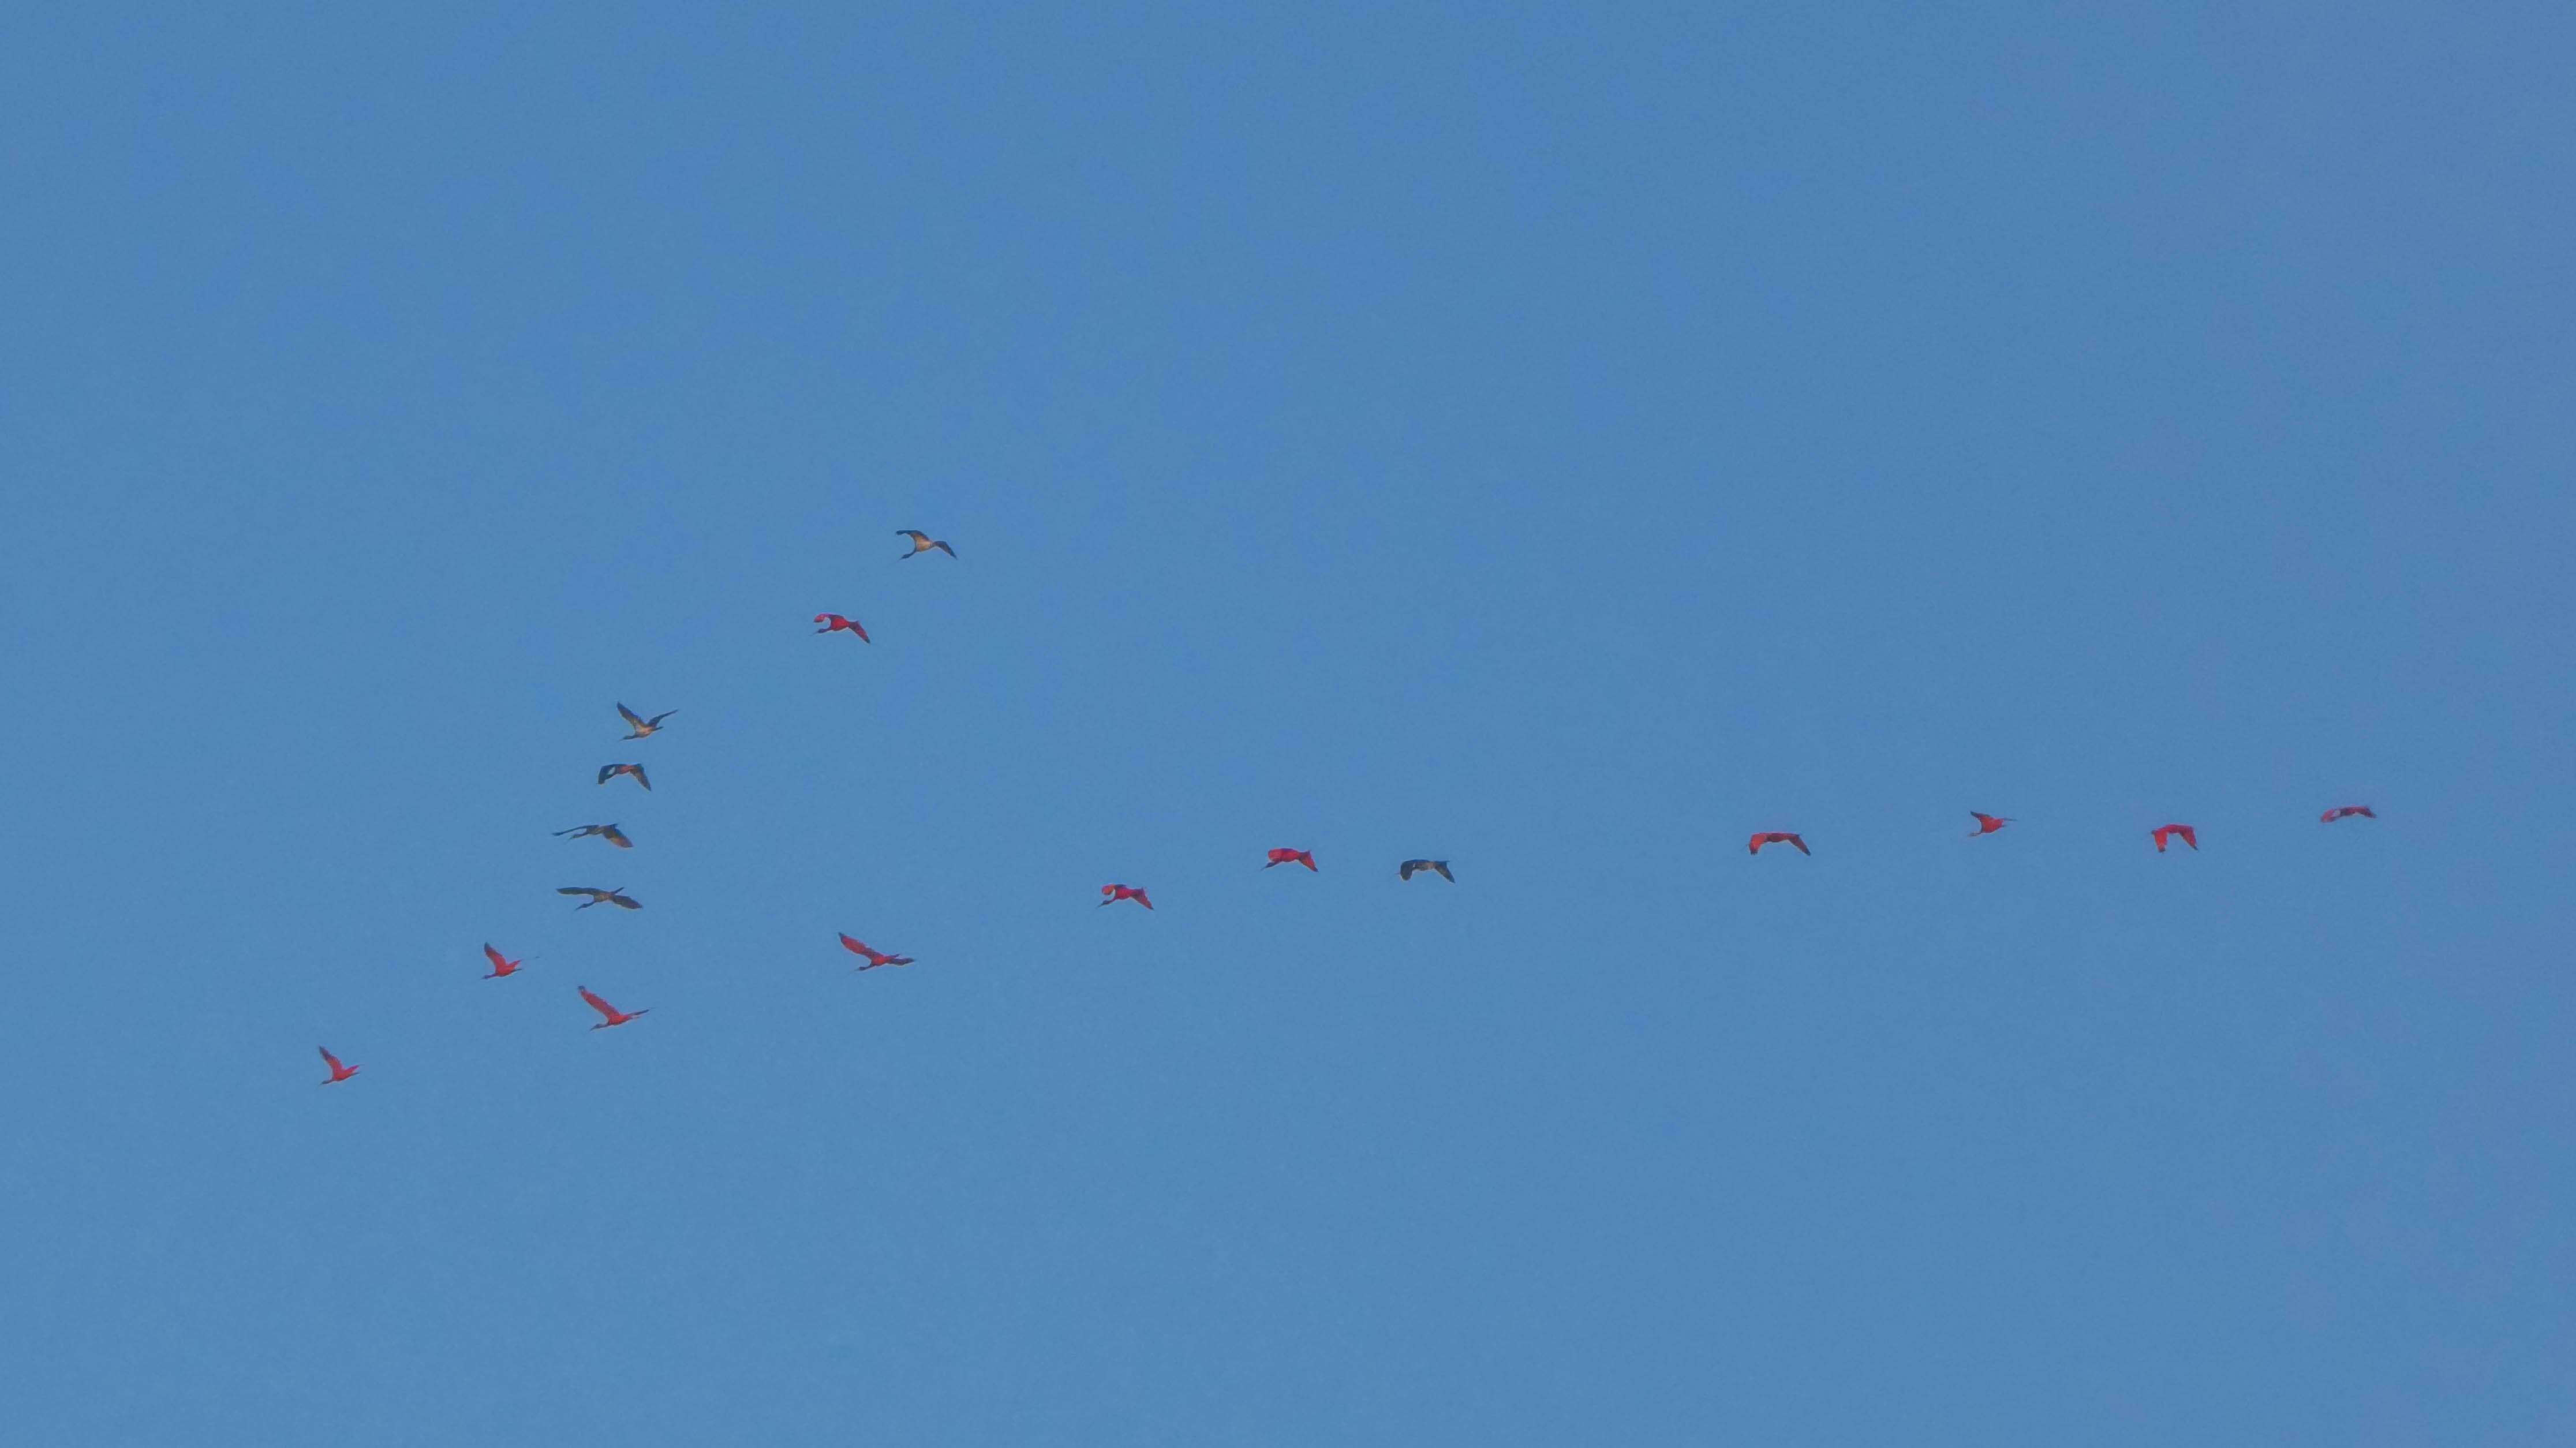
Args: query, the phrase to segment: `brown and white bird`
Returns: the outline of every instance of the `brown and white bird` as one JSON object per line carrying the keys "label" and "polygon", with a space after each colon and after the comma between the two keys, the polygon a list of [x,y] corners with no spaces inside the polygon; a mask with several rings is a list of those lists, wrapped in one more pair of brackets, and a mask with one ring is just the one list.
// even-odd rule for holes
{"label": "brown and white bird", "polygon": [[620,702],[616,704],[617,711],[630,726],[631,732],[621,738],[628,740],[641,739],[661,731],[662,721],[678,711],[665,711],[645,720]]}
{"label": "brown and white bird", "polygon": [[1416,872],[1431,872],[1454,884],[1454,878],[1447,862],[1424,859],[1413,859],[1402,862],[1399,866],[1399,880],[1409,881]]}
{"label": "brown and white bird", "polygon": [[568,835],[575,839],[593,836],[602,838],[615,847],[623,849],[632,848],[632,843],[616,823],[587,825],[551,832],[559,837]]}
{"label": "brown and white bird", "polygon": [[641,904],[622,893],[622,887],[599,889],[588,887],[559,887],[558,893],[562,895],[591,897],[577,909],[586,909],[602,903],[611,904],[627,910],[640,910]]}
{"label": "brown and white bird", "polygon": [[953,549],[947,542],[932,539],[918,530],[902,529],[897,532],[911,540],[911,548],[899,557],[900,561],[934,549],[948,553],[952,560],[956,556]]}
{"label": "brown and white bird", "polygon": [[652,788],[643,767],[638,764],[609,764],[601,766],[595,782],[603,785],[619,775],[631,776],[648,792]]}

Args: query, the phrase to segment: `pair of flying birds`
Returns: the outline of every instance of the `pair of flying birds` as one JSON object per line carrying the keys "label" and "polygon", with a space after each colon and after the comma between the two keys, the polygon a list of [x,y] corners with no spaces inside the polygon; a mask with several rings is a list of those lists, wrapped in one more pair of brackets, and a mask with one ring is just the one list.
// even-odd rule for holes
{"label": "pair of flying birds", "polygon": [[[628,1012],[619,1010],[597,994],[577,985],[577,990],[585,1002],[605,1018],[591,1029],[602,1029],[626,1024],[649,1012],[649,1008]],[[362,1066],[347,1064],[326,1047],[317,1048],[330,1073],[322,1085],[337,1084],[349,1080],[362,1070]],[[514,970],[517,963],[512,961],[509,968]],[[497,955],[486,946],[487,953]],[[497,973],[508,974],[508,969]]]}
{"label": "pair of flying birds", "polygon": [[[815,631],[818,635],[839,631],[849,632],[865,643],[873,640],[859,621],[836,613],[822,613],[814,616],[813,621],[823,626]],[[918,530],[895,530],[910,541],[910,547],[899,557],[901,561],[935,549],[955,558],[954,548],[946,541],[933,539]]]}

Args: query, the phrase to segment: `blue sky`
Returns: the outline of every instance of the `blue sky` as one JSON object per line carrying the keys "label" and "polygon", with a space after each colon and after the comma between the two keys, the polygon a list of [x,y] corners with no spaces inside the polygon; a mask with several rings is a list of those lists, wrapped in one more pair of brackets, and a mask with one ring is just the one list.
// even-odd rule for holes
{"label": "blue sky", "polygon": [[[2528,1443],[2576,1430],[2568,984],[2571,739],[2569,17],[2558,7],[1977,8],[932,6],[642,7],[382,13],[170,7],[16,18],[0,51],[0,747],[0,1091],[0,1423],[39,1443]],[[572,912],[565,884],[627,886],[645,910]],[[837,930],[921,962],[853,977]],[[621,744],[616,701],[677,714],[662,737]],[[648,1018],[593,1034],[577,982]],[[1158,909],[1093,907],[1108,880],[1148,885]],[[1766,828],[1801,830],[1814,857],[1742,848]],[[1259,869],[1274,844],[1314,849],[1321,873]],[[1411,855],[1452,859],[1458,883],[1393,877]],[[877,642],[812,635],[822,611],[860,617]],[[614,819],[632,853],[548,832]],[[2198,854],[2148,845],[2169,819],[2199,826]],[[897,563],[904,526],[959,552]],[[317,1043],[365,1068],[323,1091]],[[530,964],[481,981],[486,939]],[[632,757],[657,788],[590,779]],[[1970,808],[2021,821],[1971,842]]]}

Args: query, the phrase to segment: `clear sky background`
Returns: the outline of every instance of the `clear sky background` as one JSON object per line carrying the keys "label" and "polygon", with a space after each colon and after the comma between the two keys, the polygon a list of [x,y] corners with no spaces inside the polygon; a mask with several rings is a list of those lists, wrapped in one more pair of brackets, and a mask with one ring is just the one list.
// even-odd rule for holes
{"label": "clear sky background", "polygon": [[[2565,6],[1496,6],[695,6],[30,9],[0,30],[0,1429],[40,1444],[2488,1444],[2576,1436],[2569,865],[2576,852],[2572,23]],[[614,701],[677,713],[663,737],[621,744]],[[645,910],[572,912],[567,885],[627,886]],[[854,977],[841,929],[921,963]],[[595,1034],[576,983],[650,1016]],[[1148,885],[1159,909],[1094,908],[1108,880]],[[1815,855],[1744,850],[1761,828],[1802,830]],[[1271,845],[1312,847],[1322,872],[1260,870]],[[812,634],[820,611],[862,618],[876,643]],[[632,853],[547,832],[617,820]],[[1393,877],[1414,854],[1453,860],[1458,883]],[[2203,848],[2157,855],[2146,831],[2178,819]],[[903,526],[959,552],[898,563]],[[325,1091],[317,1043],[365,1068]],[[482,981],[486,939],[530,964]],[[1970,841],[1970,808],[2021,822]]]}

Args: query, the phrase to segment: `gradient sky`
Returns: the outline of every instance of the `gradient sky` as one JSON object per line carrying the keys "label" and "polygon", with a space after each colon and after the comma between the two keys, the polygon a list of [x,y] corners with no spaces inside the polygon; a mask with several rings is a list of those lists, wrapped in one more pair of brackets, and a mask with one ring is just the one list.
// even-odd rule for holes
{"label": "gradient sky", "polygon": [[[2572,18],[2564,6],[1501,6],[658,6],[62,7],[12,17],[0,45],[0,1166],[0,1431],[35,1444],[2487,1444],[2576,1436],[2569,865],[2576,852]],[[573,913],[565,885],[625,885],[646,909]],[[665,736],[620,744],[615,701],[676,713]],[[841,929],[921,963],[852,976]],[[576,983],[650,1016],[594,1034]],[[1150,886],[1157,911],[1093,906],[1107,880]],[[1393,878],[1409,855],[1452,859],[1458,883]],[[1271,845],[1312,847],[1322,872],[1260,870]],[[1743,849],[1764,828],[1802,830],[1815,855]],[[812,634],[823,610],[862,618],[876,643]],[[547,832],[617,820],[632,853]],[[2149,847],[2169,819],[2199,826],[2200,852]],[[317,1043],[365,1068],[323,1091]],[[896,562],[908,526],[959,552]],[[486,939],[530,964],[482,981]],[[631,757],[657,788],[590,780]],[[2021,822],[1971,842],[1970,808]]]}

